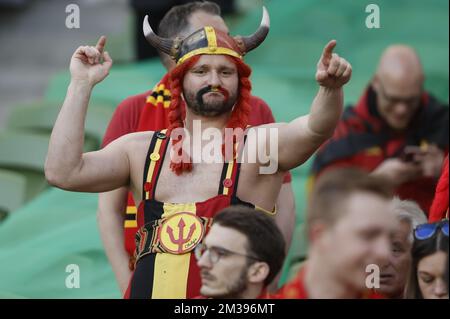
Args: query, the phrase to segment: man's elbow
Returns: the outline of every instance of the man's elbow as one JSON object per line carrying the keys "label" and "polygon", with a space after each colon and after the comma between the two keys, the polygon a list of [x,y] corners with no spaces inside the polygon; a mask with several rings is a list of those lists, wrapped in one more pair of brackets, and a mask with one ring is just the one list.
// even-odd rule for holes
{"label": "man's elbow", "polygon": [[69,179],[67,175],[62,171],[53,165],[47,160],[45,163],[44,170],[45,178],[48,184],[55,187],[63,189],[70,189],[70,185],[68,185],[68,181]]}
{"label": "man's elbow", "polygon": [[55,170],[46,166],[44,171],[45,173],[45,178],[48,184],[52,186],[60,188],[64,188],[64,187],[62,179],[59,174],[56,173]]}

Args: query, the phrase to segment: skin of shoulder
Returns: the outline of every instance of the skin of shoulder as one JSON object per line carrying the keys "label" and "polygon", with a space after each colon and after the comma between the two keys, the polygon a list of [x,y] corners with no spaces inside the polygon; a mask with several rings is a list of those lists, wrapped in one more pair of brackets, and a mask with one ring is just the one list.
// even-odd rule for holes
{"label": "skin of shoulder", "polygon": [[130,188],[136,198],[140,198],[139,194],[141,194],[142,188],[142,184],[144,168],[149,145],[154,133],[153,131],[147,131],[143,132],[139,132],[127,134],[112,142],[111,144],[118,143],[118,147],[122,148],[126,153],[129,160],[130,166]]}

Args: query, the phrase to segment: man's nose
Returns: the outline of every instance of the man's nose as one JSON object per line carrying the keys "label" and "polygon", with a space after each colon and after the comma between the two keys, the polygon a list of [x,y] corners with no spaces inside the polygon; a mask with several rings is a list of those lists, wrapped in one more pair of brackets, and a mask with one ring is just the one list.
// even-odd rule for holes
{"label": "man's nose", "polygon": [[209,256],[206,255],[210,253],[207,250],[206,253],[205,251],[199,259],[198,258],[197,264],[199,267],[200,268],[211,268],[212,265],[210,260]]}
{"label": "man's nose", "polygon": [[220,87],[221,85],[221,80],[219,75],[217,71],[214,71],[210,72],[209,82],[208,84],[214,87]]}
{"label": "man's nose", "polygon": [[409,107],[407,103],[403,102],[398,102],[395,106],[395,113],[398,115],[404,115],[409,112]]}
{"label": "man's nose", "polygon": [[391,254],[388,258],[382,258],[382,259],[379,265],[380,267],[381,272],[385,272],[389,270],[389,269],[392,265],[391,256],[392,258]]}
{"label": "man's nose", "polygon": [[382,272],[385,271],[386,271],[393,265],[394,261],[394,255],[392,249],[392,243],[389,243],[389,252],[388,250],[387,255],[386,257],[386,253],[384,250],[384,243],[381,243],[381,248],[379,248],[381,251],[381,262],[379,265]]}
{"label": "man's nose", "polygon": [[392,252],[391,249],[391,244],[389,239],[385,238],[380,238],[377,242],[375,246],[375,255],[377,262],[381,267],[389,265]]}

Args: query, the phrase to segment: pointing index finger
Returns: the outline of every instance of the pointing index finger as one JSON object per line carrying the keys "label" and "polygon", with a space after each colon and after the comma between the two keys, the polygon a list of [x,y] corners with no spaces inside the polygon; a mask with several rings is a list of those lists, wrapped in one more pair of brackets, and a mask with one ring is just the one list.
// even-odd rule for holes
{"label": "pointing index finger", "polygon": [[333,51],[337,44],[337,41],[335,40],[331,40],[325,47],[322,54],[323,54],[323,57],[328,60],[331,60]]}
{"label": "pointing index finger", "polygon": [[96,49],[100,52],[100,55],[103,51],[106,43],[106,38],[105,36],[101,36],[98,41],[96,45]]}

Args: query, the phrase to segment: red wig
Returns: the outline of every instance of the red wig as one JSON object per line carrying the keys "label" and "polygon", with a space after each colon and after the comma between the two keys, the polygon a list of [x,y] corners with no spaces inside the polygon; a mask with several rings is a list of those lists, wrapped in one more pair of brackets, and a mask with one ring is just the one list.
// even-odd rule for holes
{"label": "red wig", "polygon": [[[239,90],[237,102],[233,109],[229,120],[225,128],[239,129],[245,130],[248,124],[250,109],[249,101],[251,94],[251,83],[249,79],[251,72],[251,68],[240,59],[228,55],[227,58],[233,61],[237,67],[239,79]],[[175,129],[183,127],[183,113],[181,97],[183,79],[186,73],[199,59],[201,55],[197,55],[190,58],[180,65],[175,68],[169,75],[169,82],[171,94],[171,103],[169,107],[169,112],[168,116],[169,120],[168,135]],[[180,175],[186,171],[191,171],[193,167],[191,158],[180,147],[178,150],[178,155],[182,160],[178,162],[171,161],[170,167],[175,174]],[[176,144],[181,145],[184,136],[178,136],[172,139],[172,148]],[[224,143],[222,146],[222,152],[224,155]],[[233,136],[234,140],[235,143],[235,136]]]}

